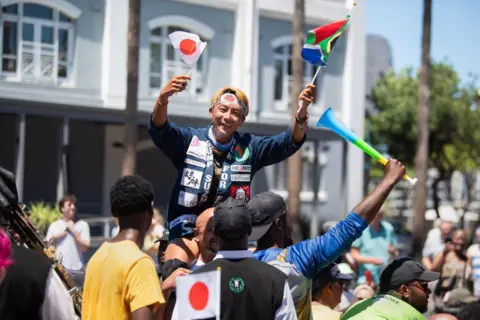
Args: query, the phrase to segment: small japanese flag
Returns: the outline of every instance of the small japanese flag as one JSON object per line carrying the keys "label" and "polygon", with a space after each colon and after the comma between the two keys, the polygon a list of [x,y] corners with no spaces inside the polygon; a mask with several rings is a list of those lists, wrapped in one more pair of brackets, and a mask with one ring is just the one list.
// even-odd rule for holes
{"label": "small japanese flag", "polygon": [[207,272],[197,273],[176,278],[176,292],[177,298],[175,310],[176,314],[175,319],[201,319],[213,317],[220,318],[220,270]]}
{"label": "small japanese flag", "polygon": [[187,64],[191,66],[196,63],[208,43],[201,41],[198,35],[186,32],[180,31],[176,31],[169,35],[170,40],[173,45],[174,49],[178,52],[183,61]]}

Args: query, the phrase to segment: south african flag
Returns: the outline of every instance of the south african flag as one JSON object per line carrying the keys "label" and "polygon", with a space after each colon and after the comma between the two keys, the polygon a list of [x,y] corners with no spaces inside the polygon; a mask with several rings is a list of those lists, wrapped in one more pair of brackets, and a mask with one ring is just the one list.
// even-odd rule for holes
{"label": "south african flag", "polygon": [[304,60],[311,64],[319,66],[326,66],[330,52],[331,52],[336,42],[346,27],[350,18],[350,15],[346,15],[348,16],[344,19],[328,24],[322,26],[309,31],[303,48],[301,54]]}

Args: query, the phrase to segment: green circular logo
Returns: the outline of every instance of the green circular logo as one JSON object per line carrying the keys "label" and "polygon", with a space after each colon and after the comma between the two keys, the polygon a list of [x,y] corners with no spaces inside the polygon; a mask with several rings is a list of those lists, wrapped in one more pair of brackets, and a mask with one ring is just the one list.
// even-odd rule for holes
{"label": "green circular logo", "polygon": [[231,291],[235,293],[239,293],[243,291],[244,289],[244,284],[245,286],[243,279],[240,277],[234,277],[230,279],[229,283],[229,287]]}

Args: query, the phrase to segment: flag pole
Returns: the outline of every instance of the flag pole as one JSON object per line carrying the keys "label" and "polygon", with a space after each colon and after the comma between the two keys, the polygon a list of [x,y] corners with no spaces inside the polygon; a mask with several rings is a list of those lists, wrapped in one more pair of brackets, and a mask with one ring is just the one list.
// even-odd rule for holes
{"label": "flag pole", "polygon": [[322,67],[321,65],[320,67],[318,67],[311,82],[312,86],[313,85]]}
{"label": "flag pole", "polygon": [[187,76],[191,76],[191,75],[193,68],[193,67],[189,69]]}
{"label": "flag pole", "polygon": [[217,289],[218,294],[217,305],[216,320],[220,320],[221,310],[220,311],[221,307],[221,268],[219,265],[217,268]]}

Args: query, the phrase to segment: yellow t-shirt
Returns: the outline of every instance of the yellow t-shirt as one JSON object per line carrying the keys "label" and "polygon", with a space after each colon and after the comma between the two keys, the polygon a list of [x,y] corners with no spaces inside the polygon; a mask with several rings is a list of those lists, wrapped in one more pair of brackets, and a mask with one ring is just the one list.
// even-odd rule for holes
{"label": "yellow t-shirt", "polygon": [[340,320],[342,313],[338,311],[330,309],[328,306],[313,302],[312,305],[312,316],[313,320],[321,320],[319,319],[328,320]]}
{"label": "yellow t-shirt", "polygon": [[97,250],[88,263],[85,275],[85,282],[83,290],[82,319],[90,320],[119,319],[131,319],[132,312],[146,306],[153,306],[155,311],[164,301],[159,279],[156,272],[154,262],[149,256],[142,252],[134,242],[127,240],[113,243],[106,242]]}

